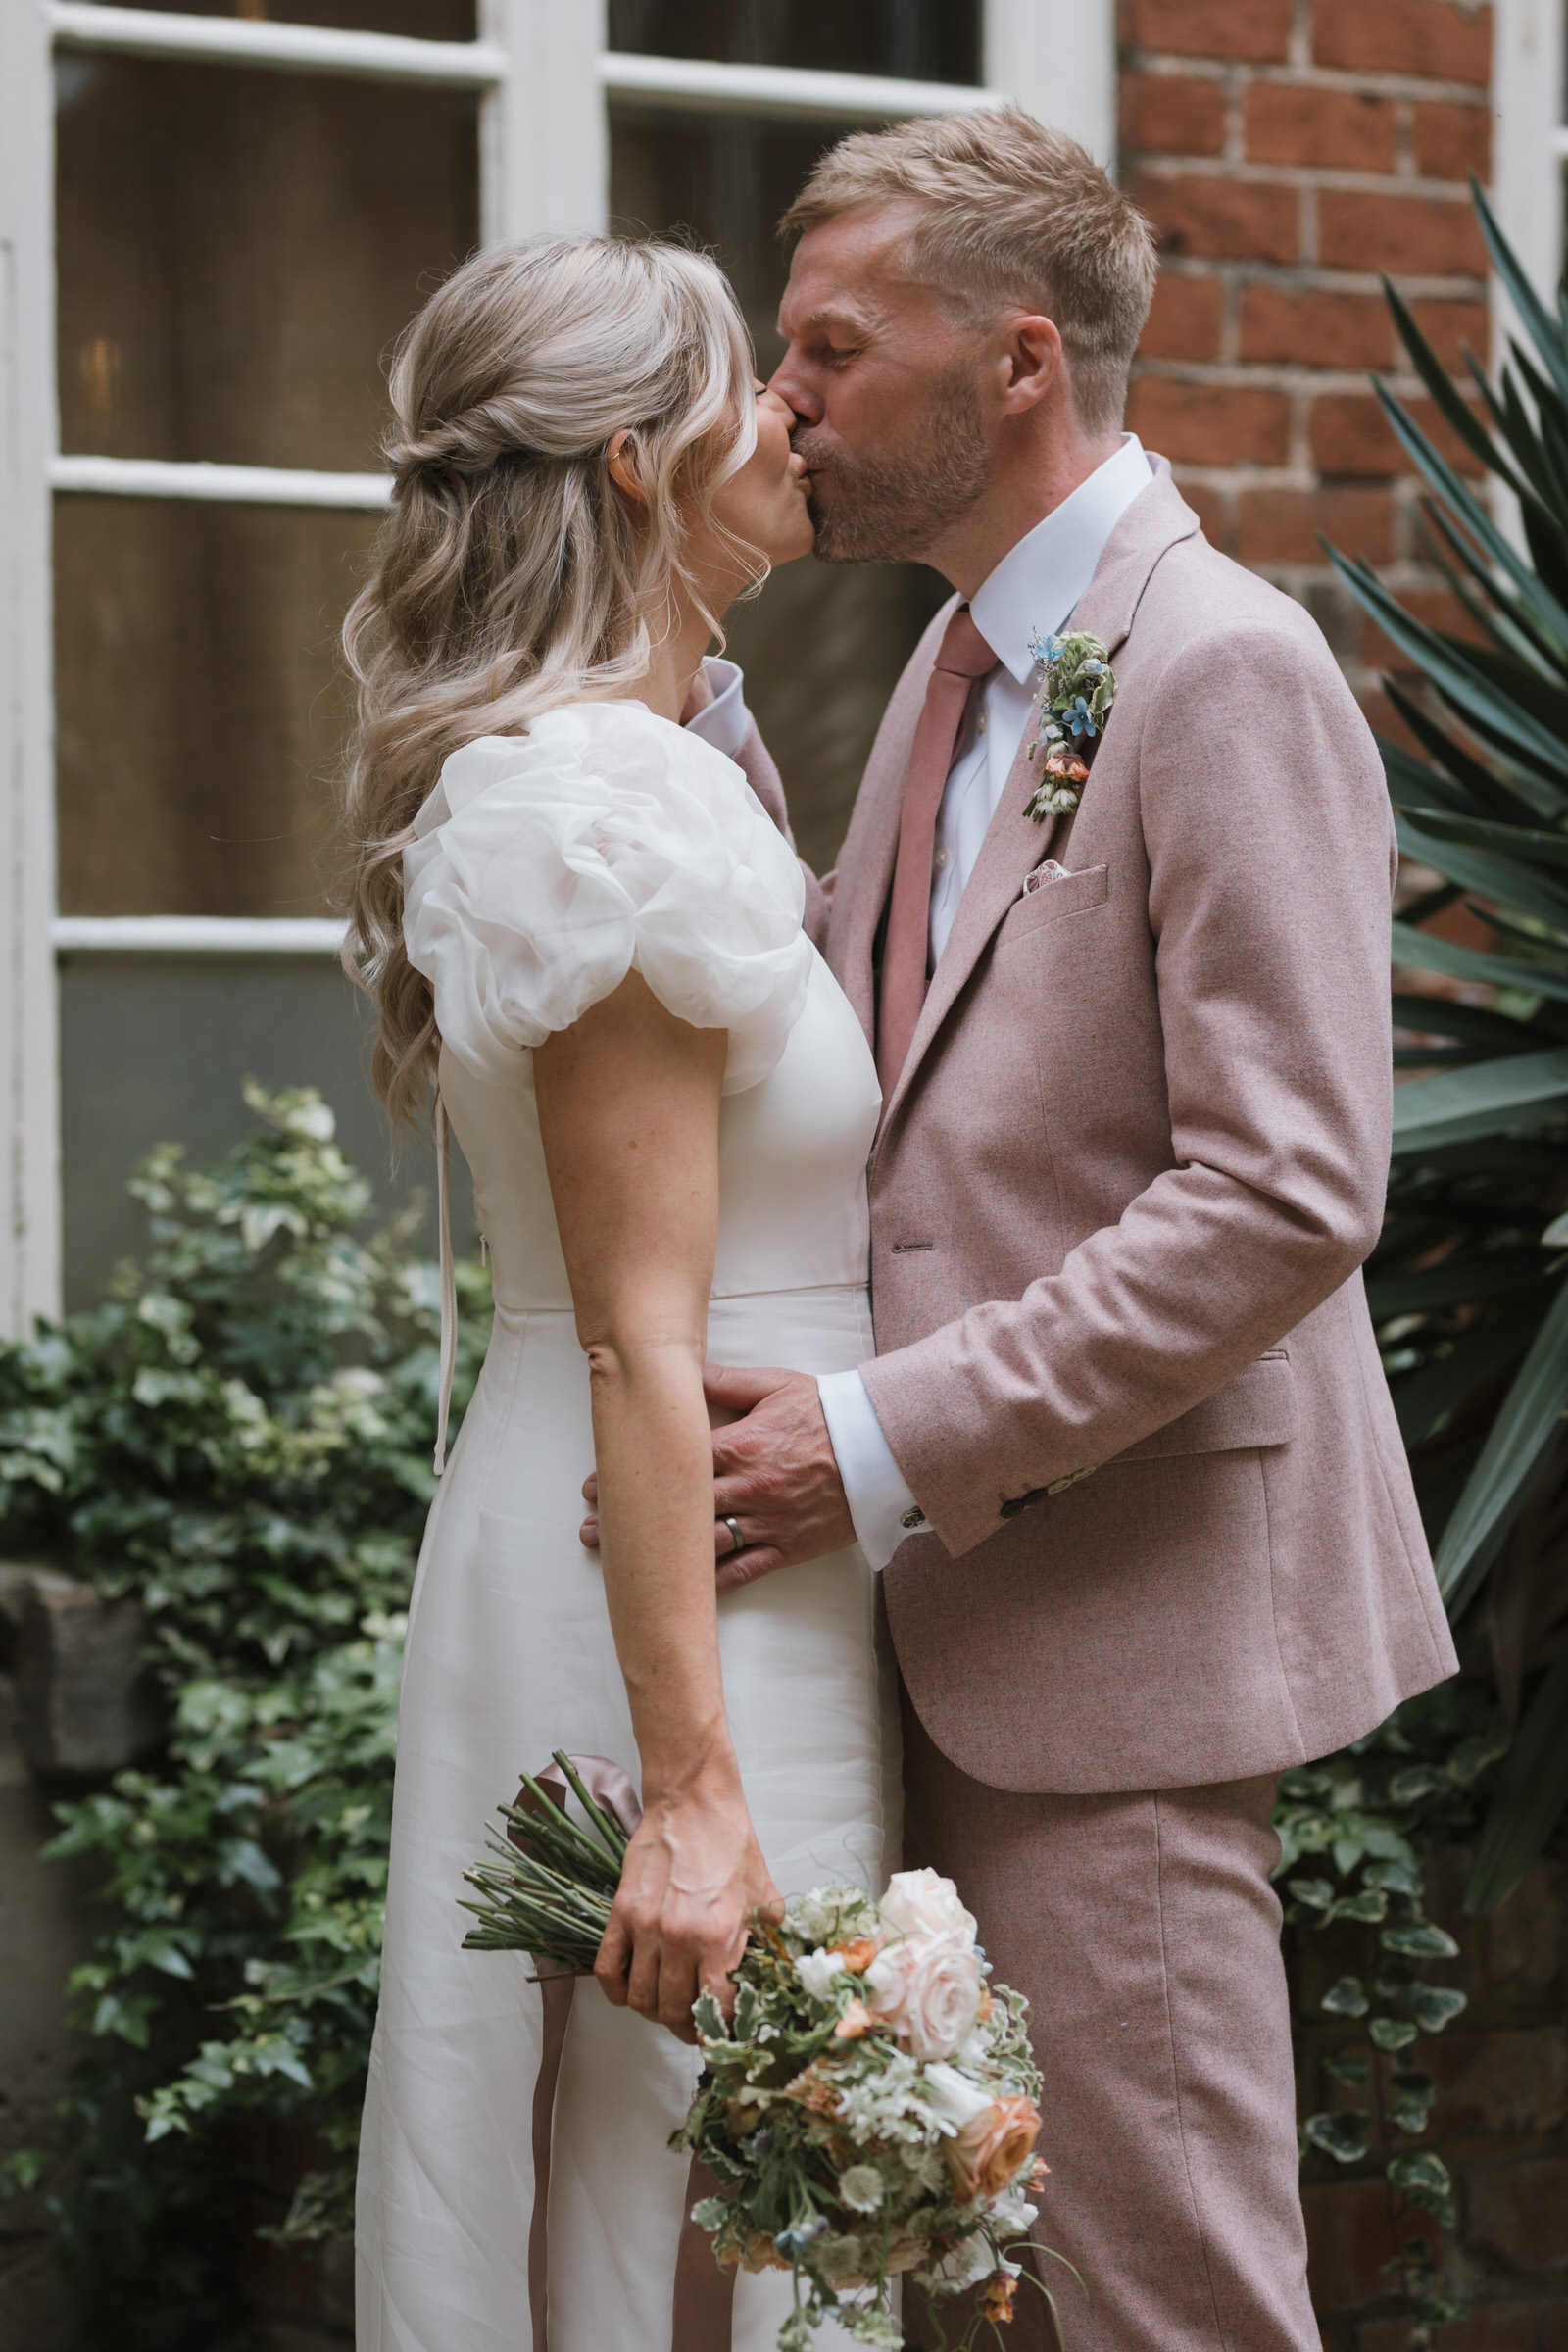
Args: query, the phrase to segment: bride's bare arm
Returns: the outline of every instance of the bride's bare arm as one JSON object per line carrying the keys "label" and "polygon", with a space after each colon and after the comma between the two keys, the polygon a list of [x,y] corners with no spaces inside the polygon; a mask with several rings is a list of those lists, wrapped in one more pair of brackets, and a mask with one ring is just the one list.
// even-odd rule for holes
{"label": "bride's bare arm", "polygon": [[702,1373],[718,1215],[717,1116],[727,1042],[724,1031],[698,1030],[672,1016],[635,973],[609,998],[535,1052],[534,1074],[544,1151],[581,1342],[589,1358],[604,1571],[611,1621],[640,1751],[645,1810],[595,1972],[608,1994],[692,2039],[690,2008],[702,1984],[720,1985],[739,1955],[754,1907],[776,1898],[748,1816],[725,1715],[719,1664],[713,1571],[711,1450]]}

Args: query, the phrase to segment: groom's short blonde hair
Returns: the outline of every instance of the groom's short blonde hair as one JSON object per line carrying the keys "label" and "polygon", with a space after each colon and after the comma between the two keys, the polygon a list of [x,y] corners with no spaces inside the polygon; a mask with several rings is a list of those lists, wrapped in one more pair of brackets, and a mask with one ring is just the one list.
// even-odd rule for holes
{"label": "groom's short blonde hair", "polygon": [[1009,105],[853,133],[823,156],[780,224],[783,233],[803,233],[827,220],[862,206],[913,199],[923,208],[907,248],[911,274],[947,295],[971,317],[988,318],[1018,304],[1053,318],[1061,335],[1075,409],[1087,432],[1109,432],[1120,424],[1130,364],[1152,297],[1156,268],[1153,236],[1147,220],[1077,142]]}

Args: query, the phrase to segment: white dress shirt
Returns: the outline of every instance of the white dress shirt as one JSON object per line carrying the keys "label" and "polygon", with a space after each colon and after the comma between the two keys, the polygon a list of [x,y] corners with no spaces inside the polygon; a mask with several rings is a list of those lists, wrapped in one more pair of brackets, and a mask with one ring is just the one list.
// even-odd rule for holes
{"label": "white dress shirt", "polygon": [[[930,932],[933,968],[948,943],[958,906],[1019,749],[1033,701],[1035,675],[1031,639],[1060,630],[1089,586],[1110,534],[1122,514],[1151,480],[1152,470],[1137,436],[1128,434],[1121,447],[1004,556],[970,601],[971,617],[998,657],[999,666],[971,704],[969,718],[946,784],[936,826]],[[879,1572],[923,1515],[893,1455],[858,1370],[818,1377],[819,1394],[857,1536],[871,1567]]]}

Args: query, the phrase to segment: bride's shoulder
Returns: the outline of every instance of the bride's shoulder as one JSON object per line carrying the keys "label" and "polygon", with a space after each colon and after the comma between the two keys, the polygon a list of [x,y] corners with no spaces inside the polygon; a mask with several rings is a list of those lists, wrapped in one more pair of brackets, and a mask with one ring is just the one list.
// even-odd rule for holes
{"label": "bride's shoulder", "polygon": [[410,960],[432,981],[443,1039],[478,1071],[494,1077],[514,1066],[515,1051],[571,1022],[636,967],[678,1018],[732,1033],[727,1091],[753,1084],[772,1066],[803,1004],[813,955],[802,929],[804,883],[798,861],[732,760],[636,703],[565,703],[534,718],[524,735],[479,737],[449,757],[404,855],[404,938]]}

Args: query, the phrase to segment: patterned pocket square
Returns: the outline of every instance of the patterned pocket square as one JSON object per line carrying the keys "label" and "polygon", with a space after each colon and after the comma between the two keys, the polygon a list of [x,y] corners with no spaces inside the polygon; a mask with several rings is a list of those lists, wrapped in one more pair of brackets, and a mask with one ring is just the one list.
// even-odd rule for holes
{"label": "patterned pocket square", "polygon": [[1028,874],[1022,886],[1020,897],[1026,897],[1054,882],[1069,877],[1069,870],[1055,859],[1048,859]]}

